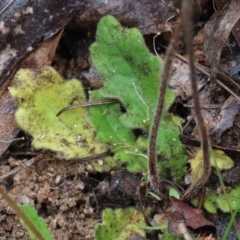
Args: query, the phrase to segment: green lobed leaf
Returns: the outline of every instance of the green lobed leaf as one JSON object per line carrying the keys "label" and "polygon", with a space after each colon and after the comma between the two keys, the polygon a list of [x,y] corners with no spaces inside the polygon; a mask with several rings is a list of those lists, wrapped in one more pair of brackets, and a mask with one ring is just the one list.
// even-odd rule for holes
{"label": "green lobed leaf", "polygon": [[[222,151],[220,150],[213,150],[213,153],[215,158],[217,162],[217,167],[218,165],[219,170],[224,170],[231,169],[234,165],[234,164],[233,160]],[[215,167],[214,161],[212,157],[211,158],[211,166]]]}
{"label": "green lobed leaf", "polygon": [[[37,73],[27,69],[22,69],[18,71],[15,77],[13,86],[9,89],[11,94],[16,100],[18,104],[18,109],[15,115],[16,121],[21,128],[31,134],[34,138],[32,143],[35,148],[39,149],[44,148],[59,152],[66,159],[86,157],[97,153],[101,153],[107,150],[107,146],[94,140],[96,132],[94,128],[88,120],[86,115],[88,110],[87,108],[80,108],[73,111],[68,111],[57,117],[56,114],[63,108],[69,105],[86,102],[85,94],[81,85],[78,80],[64,81],[62,78],[52,67],[46,67]],[[89,149],[95,149],[90,153]]]}
{"label": "green lobed leaf", "polygon": [[[29,205],[19,205],[20,208],[25,214],[28,218],[39,231],[41,233],[45,240],[52,240],[53,238],[44,221],[44,219],[38,216],[36,209]],[[35,235],[21,219],[21,221],[22,225],[26,228],[31,238],[35,240],[39,240],[38,239]]]}
{"label": "green lobed leaf", "polygon": [[[136,29],[129,29],[123,28],[117,20],[111,16],[106,16],[101,19],[98,25],[97,34],[97,41],[90,46],[91,57],[95,66],[96,66],[104,80],[104,87],[99,90],[100,95],[108,98],[112,97],[120,100],[123,104],[127,111],[120,117],[125,126],[132,128],[143,128],[150,127],[151,123],[151,119],[155,110],[158,93],[159,82],[161,66],[161,59],[151,54],[146,46],[143,38],[140,32]],[[174,94],[172,91],[168,91],[168,104],[171,104],[174,98]]]}
{"label": "green lobed leaf", "polygon": [[145,223],[143,215],[137,209],[133,208],[128,208],[126,209],[118,209],[114,210],[108,209],[104,210],[102,216],[102,220],[103,222],[96,227],[95,232],[95,236],[96,240],[114,240],[112,239],[124,240],[129,239],[135,237],[136,239],[139,237],[145,237],[145,231],[137,226],[135,223],[145,224],[143,223]]}
{"label": "green lobed leaf", "polygon": [[[140,32],[136,29],[129,29],[123,28],[117,20],[109,15],[100,20],[97,31],[97,40],[90,48],[92,61],[100,73],[103,79],[104,85],[102,89],[98,90],[98,94],[104,98],[110,99],[112,98],[120,100],[127,112],[122,112],[118,109],[110,111],[119,111],[112,122],[117,125],[121,125],[121,129],[126,128],[130,130],[141,128],[143,132],[148,133],[153,119],[158,94],[159,82],[162,64],[160,58],[151,54],[146,46],[143,38]],[[179,134],[179,130],[177,125],[167,111],[174,98],[174,94],[172,90],[168,89],[165,101],[165,111],[160,128],[160,132],[157,143],[160,155],[159,166],[162,177],[170,177],[165,173],[169,172],[173,180],[179,181],[186,170],[185,165],[186,161],[186,157],[183,150],[183,147],[178,138]],[[98,133],[109,123],[105,118],[98,119],[98,123],[96,126],[94,118],[98,115],[90,109],[90,120],[95,126]],[[145,155],[148,144],[148,138],[139,138],[133,147],[144,153],[141,149],[145,149]],[[108,139],[108,130],[101,134],[101,141],[109,143]],[[135,170],[131,160],[129,170],[135,171],[139,170],[139,167]],[[122,143],[128,144],[120,135],[118,141]],[[127,159],[126,155],[122,151],[121,159]],[[146,163],[141,170],[146,171]],[[132,140],[128,143],[132,146]],[[118,135],[119,131],[114,134]]]}

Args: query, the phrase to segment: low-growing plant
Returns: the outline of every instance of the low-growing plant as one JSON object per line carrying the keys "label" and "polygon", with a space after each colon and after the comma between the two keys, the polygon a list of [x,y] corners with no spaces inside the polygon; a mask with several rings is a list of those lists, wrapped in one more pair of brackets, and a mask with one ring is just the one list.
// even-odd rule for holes
{"label": "low-growing plant", "polygon": [[[58,152],[67,159],[90,156],[89,149],[95,150],[90,154],[104,152],[108,147],[114,154],[112,159],[122,162],[127,162],[128,171],[147,171],[147,158],[146,153],[149,139],[148,134],[156,106],[157,91],[161,72],[161,59],[150,53],[145,44],[141,33],[136,29],[124,29],[115,18],[108,16],[102,18],[98,26],[96,42],[90,48],[92,61],[102,77],[104,85],[102,89],[90,92],[90,102],[107,99],[118,99],[120,104],[112,104],[90,107],[90,109],[84,108],[66,112],[57,118],[58,111],[71,104],[84,103],[86,99],[81,84],[76,80],[64,82],[57,72],[49,67],[45,68],[38,73],[27,70],[21,70],[16,74],[14,86],[10,88],[11,95],[18,101],[19,108],[16,114],[16,120],[19,126],[34,137],[33,144],[36,148],[47,148]],[[179,131],[176,121],[167,111],[174,98],[173,90],[168,90],[166,98],[165,111],[160,129],[161,133],[158,138],[159,153],[159,169],[164,177],[171,177],[172,181],[181,182],[185,169],[186,158],[183,146],[178,139]],[[134,128],[143,133],[137,137],[133,134]],[[109,168],[115,164],[109,159],[107,163]],[[125,112],[121,111],[120,105],[124,106]]]}
{"label": "low-growing plant", "polygon": [[[147,149],[149,145],[149,133],[155,112],[162,67],[162,63],[160,58],[150,53],[140,32],[136,29],[126,29],[114,18],[109,15],[100,20],[97,30],[96,41],[90,48],[92,62],[99,72],[103,81],[103,87],[98,90],[90,91],[88,104],[93,105],[65,112],[58,116],[60,110],[70,105],[79,104],[85,104],[87,100],[82,86],[77,79],[66,81],[51,67],[46,67],[37,73],[23,68],[16,74],[14,85],[10,88],[10,92],[17,102],[19,107],[16,113],[16,121],[21,128],[33,136],[33,146],[38,149],[44,148],[57,152],[58,157],[67,159],[80,158],[102,153],[111,150],[112,156],[105,157],[103,166],[93,163],[97,171],[105,171],[114,166],[124,163],[130,172],[148,172],[148,164]],[[161,177],[177,183],[181,182],[186,171],[186,156],[183,146],[178,138],[179,134],[180,117],[172,116],[168,111],[174,99],[174,92],[169,88],[166,93],[164,109],[161,119],[161,123],[157,140],[157,147],[158,167]],[[103,223],[96,227],[96,239],[126,239],[133,234],[145,237],[144,227],[151,230],[151,227],[145,225],[142,214],[134,208],[114,210],[103,210]],[[187,192],[187,200],[191,192],[196,193],[202,185],[206,182],[209,175],[202,181],[204,171],[203,164],[204,153],[201,149],[191,163],[193,181],[191,191],[195,185],[199,186],[196,190]],[[219,195],[209,189],[204,204],[204,209],[215,214],[218,208],[225,212],[229,212],[229,206],[226,202],[225,196]],[[227,169],[233,166],[232,160],[219,151],[215,151],[215,156],[220,169]],[[229,197],[232,209],[239,205],[240,188],[238,187],[229,192]],[[162,230],[164,234],[163,239],[178,239],[167,232],[166,225]],[[171,189],[170,194],[179,197],[178,191]],[[110,104],[95,105],[96,101],[106,103],[106,99]],[[204,150],[208,147],[206,142]],[[214,165],[211,158],[211,165]],[[205,153],[205,158],[209,155]]]}
{"label": "low-growing plant", "polygon": [[[58,157],[67,159],[85,157],[89,156],[93,154],[101,153],[107,150],[107,146],[95,139],[95,128],[89,121],[87,117],[88,109],[82,108],[67,112],[59,116],[55,116],[61,109],[69,105],[86,102],[86,97],[82,86],[77,79],[65,82],[59,74],[52,67],[46,67],[37,73],[27,69],[22,69],[18,71],[15,77],[14,84],[9,90],[18,103],[18,109],[15,115],[15,120],[21,128],[33,136],[33,140],[32,145],[37,149],[49,149],[57,152]],[[95,164],[96,170],[103,170],[108,169],[116,164],[112,162],[112,158],[108,157],[105,165],[101,166]]]}
{"label": "low-growing plant", "polygon": [[[215,166],[214,158],[217,164],[217,166],[219,170],[224,170],[231,169],[234,165],[234,163],[232,159],[226,155],[223,151],[219,150],[212,150],[212,154],[214,154],[214,156],[215,157],[211,156],[210,160],[211,164],[212,167],[216,167]],[[196,154],[195,158],[188,161],[190,162],[191,168],[192,181],[193,185],[197,180],[202,174],[203,169],[202,168],[203,154],[202,150],[199,150]]]}
{"label": "low-growing plant", "polygon": [[[239,207],[240,191],[240,186],[239,186],[232,189],[228,192],[228,199],[223,195],[225,194],[220,194],[216,193],[216,190],[213,190],[208,188],[206,192],[206,197],[205,195],[203,207],[210,213],[214,213],[213,214],[217,213],[217,211],[218,209],[222,211],[223,212],[230,212],[230,210],[235,210]],[[194,205],[197,205],[197,200],[195,199],[192,201]],[[229,205],[230,204],[231,209],[229,207]],[[228,205],[228,200],[229,202],[229,203]]]}
{"label": "low-growing plant", "polygon": [[[15,76],[14,84],[9,91],[18,103],[18,109],[16,113],[16,121],[21,128],[33,136],[33,146],[38,149],[43,148],[56,151],[59,156],[66,159],[80,158],[104,152],[109,148],[114,156],[105,158],[103,167],[93,164],[98,171],[107,170],[120,163],[127,163],[127,169],[134,172],[138,171],[147,172],[147,150],[149,139],[148,135],[156,107],[156,102],[162,63],[160,58],[151,54],[148,49],[140,32],[136,29],[125,29],[114,17],[108,16],[101,19],[99,23],[95,43],[90,47],[91,57],[102,78],[104,85],[102,89],[90,92],[90,103],[101,100],[116,99],[118,103],[86,107],[65,112],[57,117],[57,112],[69,105],[85,103],[87,101],[82,86],[77,80],[63,81],[62,77],[52,68],[46,67],[37,73],[26,69],[21,69]],[[161,133],[157,140],[159,162],[158,166],[162,176],[180,183],[186,170],[186,157],[183,146],[179,140],[178,117],[174,117],[167,111],[174,99],[174,92],[168,88],[165,103],[165,108],[160,129]],[[97,228],[95,236],[102,236],[106,239],[106,233],[102,233],[102,229],[105,229],[108,216],[113,216],[111,210],[103,211],[104,223]],[[133,230],[144,236],[144,231],[134,224]],[[122,214],[125,210],[120,210],[119,214],[125,217],[129,214]],[[139,135],[133,134],[138,128]]]}
{"label": "low-growing plant", "polygon": [[[109,15],[101,19],[99,23],[96,37],[96,41],[90,48],[92,60],[102,77],[104,85],[100,90],[91,92],[91,101],[95,101],[95,99],[118,99],[125,109],[124,113],[120,111],[120,107],[110,106],[94,107],[90,108],[90,119],[96,128],[97,132],[97,138],[104,143],[110,144],[114,152],[114,159],[119,159],[128,163],[127,166],[130,171],[147,171],[147,160],[145,155],[147,150],[149,138],[148,134],[151,126],[155,110],[162,64],[160,58],[151,54],[146,46],[143,38],[139,30],[123,28],[117,20]],[[171,173],[168,177],[175,181],[180,182],[185,171],[186,157],[183,146],[178,138],[179,134],[179,130],[171,115],[167,111],[174,99],[174,92],[168,88],[165,103],[165,109],[160,130],[160,134],[157,141],[159,160],[158,166],[163,178],[167,177],[167,173]],[[134,129],[139,129],[144,133],[139,137],[134,139],[132,133]],[[108,129],[102,131],[104,126],[113,130],[112,134],[108,134]],[[124,136],[120,135],[122,130],[125,134]],[[126,140],[126,135],[132,141]],[[179,118],[174,120],[179,121]]]}

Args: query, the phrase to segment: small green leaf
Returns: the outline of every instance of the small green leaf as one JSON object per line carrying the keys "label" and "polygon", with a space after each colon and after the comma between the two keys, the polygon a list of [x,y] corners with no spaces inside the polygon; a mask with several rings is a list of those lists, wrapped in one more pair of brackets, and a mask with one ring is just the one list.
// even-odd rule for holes
{"label": "small green leaf", "polygon": [[119,209],[115,210],[107,209],[103,211],[102,217],[103,221],[102,224],[98,225],[96,228],[95,232],[95,236],[96,240],[114,240],[112,239],[124,240],[135,237],[137,240],[137,237],[145,237],[145,233],[143,229],[139,228],[136,224],[137,223],[144,224],[144,218],[142,214],[137,210],[134,208],[130,208],[126,209]]}
{"label": "small green leaf", "polygon": [[[238,207],[238,202],[240,198],[240,186],[237,187],[233,189],[228,193],[228,197],[230,205],[232,210],[236,210],[237,205]],[[227,200],[224,195],[221,195],[217,200],[218,205],[220,209],[224,212],[230,212],[229,206]]]}
{"label": "small green leaf", "polygon": [[163,233],[163,237],[162,235],[161,240],[183,240],[183,238],[181,237],[175,236],[170,233],[169,234],[168,228],[166,229],[162,229]]}
{"label": "small green leaf", "polygon": [[176,199],[180,199],[180,194],[179,193],[175,188],[171,187],[170,186],[169,193],[169,197],[175,197]]}
{"label": "small green leaf", "polygon": [[[19,206],[21,209],[33,224],[39,231],[41,233],[45,240],[52,240],[53,238],[44,221],[44,219],[38,216],[36,209],[29,205],[21,205]],[[21,221],[22,225],[27,229],[29,234],[32,239],[37,240],[39,239],[35,236],[35,235],[21,219]]]}

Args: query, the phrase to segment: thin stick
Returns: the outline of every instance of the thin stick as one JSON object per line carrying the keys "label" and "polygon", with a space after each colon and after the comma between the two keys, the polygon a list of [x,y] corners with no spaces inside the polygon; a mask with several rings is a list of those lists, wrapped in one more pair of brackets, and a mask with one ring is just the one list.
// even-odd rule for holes
{"label": "thin stick", "polygon": [[70,164],[69,164],[70,166],[78,163],[88,162],[94,160],[98,159],[103,157],[112,155],[112,152],[111,151],[107,151],[99,154],[95,154],[95,155],[83,158],[75,159],[70,160]]}
{"label": "thin stick", "polygon": [[[235,93],[228,87],[220,81],[217,79],[216,78],[216,83],[226,90],[228,92],[236,99],[239,101],[240,101],[240,97]],[[204,69],[204,68],[208,69],[209,68],[204,67],[199,64],[195,63],[195,65],[194,65],[197,70],[202,73],[209,77],[210,77],[210,69],[209,72]],[[221,72],[218,72],[219,77],[227,77],[232,83],[236,88],[240,89],[239,85],[235,82],[229,77],[228,76],[224,76]],[[189,63],[189,60],[188,60],[184,57],[179,54],[175,53],[175,56],[179,59],[186,63]],[[164,45],[160,44],[162,47],[167,48]]]}
{"label": "thin stick", "polygon": [[[5,7],[1,10],[0,15],[14,2],[14,0],[10,0],[12,1],[9,1],[9,3],[7,3]],[[3,21],[3,23],[4,23],[4,22]]]}
{"label": "thin stick", "polygon": [[115,103],[119,103],[119,101],[115,100],[100,100],[102,101],[89,102],[68,106],[60,110],[56,115],[57,116],[58,116],[67,111],[83,107],[95,106],[100,105],[111,104]]}
{"label": "thin stick", "polygon": [[[205,105],[201,105],[201,109],[218,109],[222,107],[222,104],[209,104]],[[187,104],[183,104],[184,107],[190,108],[194,108],[194,106],[192,105]]]}
{"label": "thin stick", "polygon": [[23,137],[19,138],[18,138],[10,140],[0,140],[0,143],[11,143],[15,141],[25,140],[25,138]]}
{"label": "thin stick", "polygon": [[43,155],[39,155],[37,156],[33,158],[32,158],[26,162],[17,167],[6,173],[1,175],[0,177],[0,181],[1,181],[6,178],[21,170],[29,167],[37,162],[41,161],[44,158]]}
{"label": "thin stick", "polygon": [[176,31],[173,35],[172,40],[171,38],[171,43],[167,51],[166,56],[164,67],[161,77],[161,83],[159,87],[159,93],[158,97],[156,110],[152,125],[150,131],[150,136],[149,134],[150,139],[148,149],[148,167],[150,182],[154,190],[161,198],[165,199],[166,197],[164,193],[164,186],[160,180],[159,173],[157,165],[157,158],[156,154],[157,150],[157,137],[159,132],[159,128],[163,111],[167,85],[170,74],[170,71],[175,54],[176,48],[177,50],[178,42],[182,34],[183,24],[180,18]]}
{"label": "thin stick", "polygon": [[[200,147],[201,143],[201,142],[196,139],[190,138],[189,137],[184,135],[180,135],[179,137],[181,142],[182,142],[182,144],[196,147]],[[212,148],[215,149],[221,150],[226,152],[239,153],[240,153],[240,149],[228,148],[216,145],[211,145]]]}
{"label": "thin stick", "polygon": [[231,89],[230,89],[224,84],[218,80],[216,79],[217,84],[219,85],[231,94],[236,100],[240,101],[239,95],[238,97]]}
{"label": "thin stick", "polygon": [[201,145],[203,153],[202,170],[202,174],[196,182],[192,185],[190,187],[184,194],[183,199],[189,199],[194,197],[198,192],[205,184],[207,182],[211,172],[210,159],[209,140],[206,126],[205,125],[204,120],[201,113],[201,107],[199,99],[199,96],[197,88],[196,77],[194,62],[194,57],[192,44],[193,40],[193,29],[194,27],[192,19],[193,17],[193,10],[191,4],[188,3],[188,1],[184,1],[182,10],[184,14],[183,15],[183,21],[185,26],[186,40],[186,45],[189,58],[189,62],[190,72],[192,87],[192,96],[195,109],[195,113],[197,126],[199,130],[202,142]]}

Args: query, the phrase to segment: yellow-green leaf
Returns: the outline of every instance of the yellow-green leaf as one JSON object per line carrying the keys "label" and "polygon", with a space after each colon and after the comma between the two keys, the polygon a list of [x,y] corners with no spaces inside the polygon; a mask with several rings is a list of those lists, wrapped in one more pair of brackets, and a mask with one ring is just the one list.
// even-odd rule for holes
{"label": "yellow-green leaf", "polygon": [[[202,150],[199,150],[196,155],[194,159],[189,160],[191,167],[192,180],[192,184],[194,184],[199,178],[202,174],[203,169],[202,168],[203,154]],[[221,170],[226,170],[232,168],[234,164],[233,160],[224,153],[223,151],[219,150],[213,150],[213,153],[215,157],[217,164],[218,168]],[[215,167],[214,161],[212,157],[211,158],[211,166]]]}
{"label": "yellow-green leaf", "polygon": [[13,86],[9,89],[12,96],[14,97],[18,104],[18,109],[15,115],[15,118],[20,128],[31,134],[34,138],[32,143],[35,148],[40,149],[49,149],[58,152],[66,159],[86,157],[95,154],[101,153],[107,150],[107,146],[95,140],[95,129],[87,118],[88,108],[80,108],[73,111],[68,111],[59,116],[55,115],[63,108],[73,104],[78,104],[86,102],[86,99],[83,88],[79,81],[75,79],[68,81],[64,81],[60,75],[51,67],[46,67],[37,73],[27,69],[22,69],[18,71],[15,77]]}

